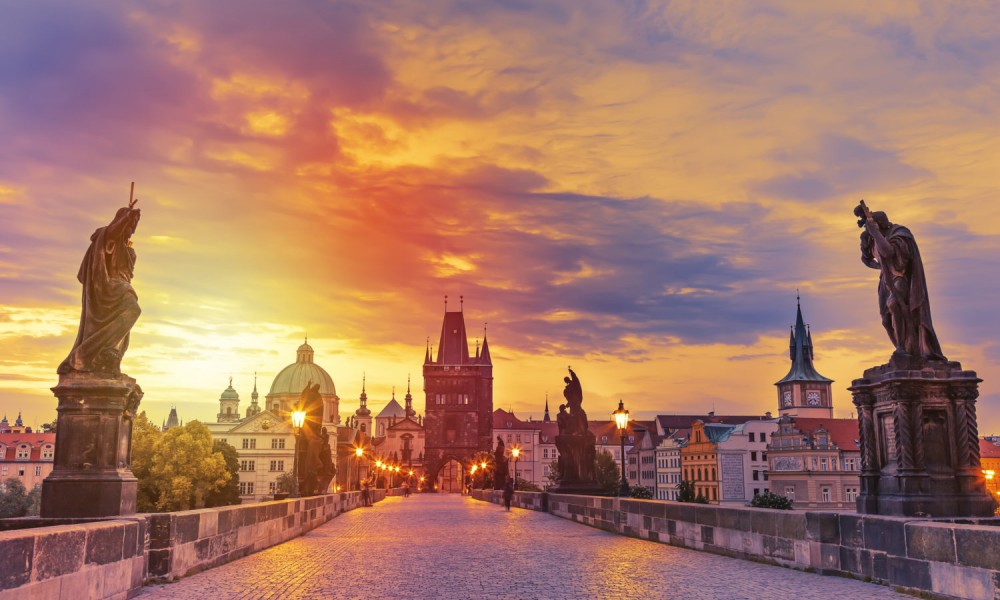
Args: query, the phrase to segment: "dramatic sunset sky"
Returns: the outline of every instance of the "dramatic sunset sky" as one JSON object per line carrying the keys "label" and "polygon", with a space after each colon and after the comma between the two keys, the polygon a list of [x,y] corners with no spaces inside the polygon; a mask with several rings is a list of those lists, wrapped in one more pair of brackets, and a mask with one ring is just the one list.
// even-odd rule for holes
{"label": "dramatic sunset sky", "polygon": [[80,286],[75,277],[91,233],[126,203],[132,179],[144,213],[134,240],[138,258],[134,283],[143,311],[122,366],[147,392],[142,406],[158,423],[175,404],[182,419],[213,419],[230,374],[246,405],[256,370],[262,396],[306,335],[336,384],[344,417],[355,409],[364,371],[371,405],[378,409],[411,372],[418,391],[425,339],[438,337],[444,297],[464,295],[468,328],[477,334],[486,321],[495,365],[495,405],[540,418],[546,392],[558,398],[567,363],[580,372],[589,416],[605,419],[620,398],[639,415],[673,412],[761,413],[777,406],[774,384],[788,369],[788,328],[794,319],[796,288],[813,332],[818,370],[834,380],[836,416],[851,416],[849,382],[892,353],[876,308],[877,272],[861,265],[853,208],[860,197],[914,231],[924,256],[936,329],[946,355],[983,376],[980,432],[1000,433],[1000,61],[1000,8],[990,2],[646,2],[635,0],[303,2],[65,2],[0,0],[0,412],[36,425],[55,418],[55,368],[71,348],[79,318]]}

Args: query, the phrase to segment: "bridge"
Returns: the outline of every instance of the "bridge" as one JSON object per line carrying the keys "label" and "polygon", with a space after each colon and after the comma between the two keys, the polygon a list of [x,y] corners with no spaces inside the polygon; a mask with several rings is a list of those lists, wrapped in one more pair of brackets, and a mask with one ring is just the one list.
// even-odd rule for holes
{"label": "bridge", "polygon": [[857,599],[903,597],[890,588],[847,578],[831,577],[666,545],[611,533],[543,513],[515,508],[508,512],[498,505],[452,494],[420,494],[408,498],[390,497],[373,507],[348,511],[302,536],[219,567],[167,584],[146,586],[138,597],[142,600],[209,598],[213,600],[263,598],[602,598],[811,598],[848,597]]}

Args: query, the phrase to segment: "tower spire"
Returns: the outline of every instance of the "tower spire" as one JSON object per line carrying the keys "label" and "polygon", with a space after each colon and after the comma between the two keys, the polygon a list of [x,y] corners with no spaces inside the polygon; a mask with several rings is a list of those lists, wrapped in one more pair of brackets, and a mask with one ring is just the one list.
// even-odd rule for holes
{"label": "tower spire", "polygon": [[416,415],[416,411],[412,408],[411,380],[410,374],[408,374],[407,387],[407,392],[405,398],[405,413],[407,417],[412,417]]}
{"label": "tower spire", "polygon": [[549,411],[548,392],[546,392],[545,399],[545,408],[543,422],[547,423],[551,422],[550,413]]}

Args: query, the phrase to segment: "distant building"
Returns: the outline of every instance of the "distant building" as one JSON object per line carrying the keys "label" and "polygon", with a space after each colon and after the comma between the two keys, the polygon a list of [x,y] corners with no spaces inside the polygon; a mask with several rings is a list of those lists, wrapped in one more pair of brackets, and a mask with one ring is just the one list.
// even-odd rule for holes
{"label": "distant building", "polygon": [[[177,412],[176,407],[172,407],[168,415],[168,418],[162,423],[161,430],[166,431],[173,427],[182,426],[183,423],[179,420]],[[231,382],[230,385],[231,388]]]}
{"label": "distant building", "polygon": [[638,486],[647,487],[654,491],[655,497],[656,477],[656,450],[660,440],[656,433],[655,424],[648,422],[640,422],[634,426],[635,440],[631,448],[627,450],[628,462],[627,478],[631,486]]}
{"label": "distant building", "polygon": [[29,491],[36,485],[40,485],[42,481],[53,469],[56,433],[31,432],[29,427],[24,427],[19,416],[14,426],[20,431],[8,431],[0,433],[0,487],[7,478],[16,478],[21,480]]}
{"label": "distant building", "polygon": [[767,448],[768,474],[771,492],[793,499],[793,507],[804,509],[855,509],[860,486],[860,448],[857,438],[858,428],[856,419],[833,419],[832,381],[819,374],[813,365],[814,355],[811,334],[802,317],[801,304],[797,303],[796,321],[790,340],[791,367],[787,375],[777,382],[780,420]]}
{"label": "distant building", "polygon": [[981,439],[979,443],[980,447],[981,467],[983,472],[987,489],[993,494],[994,498],[1000,501],[1000,447],[997,443],[988,439]]}
{"label": "distant building", "polygon": [[769,489],[767,461],[767,446],[778,427],[776,419],[769,420],[751,420],[733,427],[729,434],[718,442],[718,451],[720,498],[720,504],[744,505]]}
{"label": "distant building", "polygon": [[18,415],[13,425],[9,423],[6,414],[0,422],[0,433],[31,433],[31,427],[25,426],[22,420],[21,412],[19,411]]}
{"label": "distant building", "polygon": [[463,311],[448,311],[446,306],[436,357],[427,347],[423,367],[425,398],[425,466],[427,478],[438,491],[459,492],[465,481],[465,470],[477,452],[491,451],[494,446],[493,423],[493,366],[488,342],[484,334],[482,347],[474,356],[470,355]]}
{"label": "distant building", "polygon": [[655,498],[661,500],[677,501],[678,486],[681,481],[682,473],[680,453],[682,448],[687,442],[691,429],[673,429],[670,433],[663,437],[656,449],[656,487]]}

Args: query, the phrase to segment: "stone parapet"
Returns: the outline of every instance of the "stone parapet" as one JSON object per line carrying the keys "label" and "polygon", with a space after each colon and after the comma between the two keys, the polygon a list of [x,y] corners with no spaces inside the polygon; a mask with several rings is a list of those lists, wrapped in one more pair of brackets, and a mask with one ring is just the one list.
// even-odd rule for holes
{"label": "stone parapet", "polygon": [[[945,597],[991,600],[1000,596],[1000,559],[995,550],[1000,547],[1000,519],[992,518],[951,520],[936,520],[847,513],[786,511],[631,499],[524,492],[516,492],[511,506],[545,512],[610,532],[733,557],[776,564],[832,575],[845,575]],[[502,504],[502,492],[489,490],[474,490],[474,499]]]}
{"label": "stone parapet", "polygon": [[[11,531],[0,531],[0,600],[30,598],[47,599],[51,598],[124,599],[137,595],[145,583],[170,581],[223,564],[301,535],[343,513],[361,506],[361,492],[346,492],[311,497],[170,513],[142,514],[111,520],[48,526],[54,519],[36,519],[36,527],[28,527],[29,519],[8,519]],[[385,500],[387,490],[371,490],[373,503]]]}

